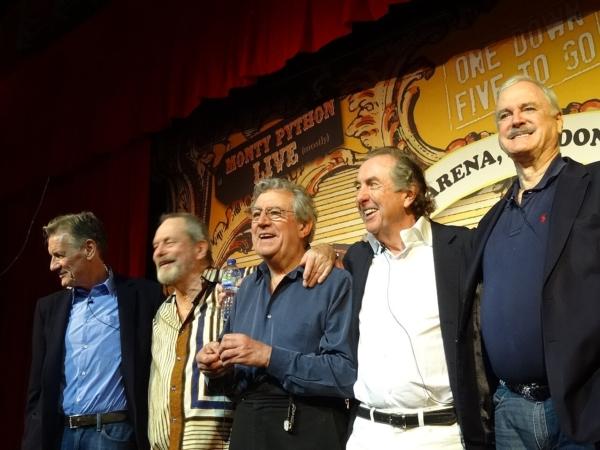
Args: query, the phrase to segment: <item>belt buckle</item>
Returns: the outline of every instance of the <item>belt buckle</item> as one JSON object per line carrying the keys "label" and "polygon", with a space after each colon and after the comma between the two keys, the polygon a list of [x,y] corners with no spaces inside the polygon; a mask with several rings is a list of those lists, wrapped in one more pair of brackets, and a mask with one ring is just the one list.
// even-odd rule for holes
{"label": "belt buckle", "polygon": [[523,398],[529,401],[536,402],[542,402],[549,398],[547,386],[541,385],[535,382],[527,384],[511,384],[501,380],[500,383],[511,391],[519,395]]}
{"label": "belt buckle", "polygon": [[543,400],[541,400],[542,394],[542,387],[535,384],[531,384],[533,385],[524,385],[522,391],[522,396],[531,401],[538,402]]}
{"label": "belt buckle", "polygon": [[[406,431],[407,428],[406,414],[389,414],[388,419],[388,424],[394,427],[399,427]],[[399,418],[400,420],[401,418],[401,423],[397,423]]]}
{"label": "belt buckle", "polygon": [[67,416],[68,418],[68,428],[71,429],[78,428],[78,425],[74,423],[75,416]]}

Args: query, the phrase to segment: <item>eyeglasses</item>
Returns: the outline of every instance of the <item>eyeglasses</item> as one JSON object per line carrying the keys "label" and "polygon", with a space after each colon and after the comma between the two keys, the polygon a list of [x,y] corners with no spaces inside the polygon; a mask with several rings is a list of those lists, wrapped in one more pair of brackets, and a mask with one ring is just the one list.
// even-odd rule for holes
{"label": "eyeglasses", "polygon": [[264,209],[256,207],[252,207],[248,209],[248,213],[250,217],[252,222],[259,222],[262,212],[264,211],[267,217],[272,221],[280,221],[285,220],[285,213],[293,213],[293,211],[284,209],[277,207],[268,207]]}

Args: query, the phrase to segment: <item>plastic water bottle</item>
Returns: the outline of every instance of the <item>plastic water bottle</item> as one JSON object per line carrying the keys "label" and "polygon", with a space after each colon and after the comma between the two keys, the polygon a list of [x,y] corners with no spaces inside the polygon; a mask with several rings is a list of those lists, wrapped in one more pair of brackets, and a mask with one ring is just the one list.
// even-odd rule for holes
{"label": "plastic water bottle", "polygon": [[225,323],[228,319],[231,312],[235,295],[237,293],[239,282],[242,278],[240,269],[236,265],[236,260],[232,258],[227,260],[227,266],[222,271],[221,283],[224,290],[225,296],[221,305],[221,317]]}

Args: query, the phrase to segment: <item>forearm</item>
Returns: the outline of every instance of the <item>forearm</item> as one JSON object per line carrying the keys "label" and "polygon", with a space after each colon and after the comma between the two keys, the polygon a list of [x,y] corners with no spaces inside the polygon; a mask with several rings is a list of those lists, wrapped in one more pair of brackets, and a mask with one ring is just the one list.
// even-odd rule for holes
{"label": "forearm", "polygon": [[304,354],[273,346],[269,365],[266,370],[268,374],[279,380],[285,390],[293,394],[308,396],[329,396],[346,398],[353,396],[353,386],[356,380],[356,364],[354,359],[351,355],[344,353],[314,354]]}

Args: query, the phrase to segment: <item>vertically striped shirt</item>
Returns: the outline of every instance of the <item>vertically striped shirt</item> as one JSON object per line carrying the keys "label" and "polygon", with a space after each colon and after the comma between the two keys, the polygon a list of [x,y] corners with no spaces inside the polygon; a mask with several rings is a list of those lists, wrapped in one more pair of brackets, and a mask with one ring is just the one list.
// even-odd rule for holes
{"label": "vertically striped shirt", "polygon": [[203,289],[187,319],[182,322],[178,316],[175,295],[171,295],[160,307],[153,321],[152,356],[149,391],[149,438],[152,449],[162,450],[187,449],[227,449],[232,417],[232,404],[221,392],[211,391],[204,376],[199,370],[195,362],[195,356],[205,343],[217,340],[223,325],[217,305],[214,287],[219,278],[219,269],[209,268],[203,272]]}

